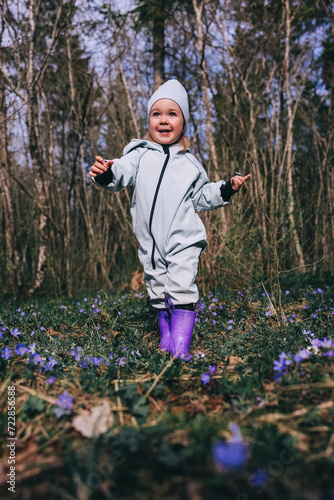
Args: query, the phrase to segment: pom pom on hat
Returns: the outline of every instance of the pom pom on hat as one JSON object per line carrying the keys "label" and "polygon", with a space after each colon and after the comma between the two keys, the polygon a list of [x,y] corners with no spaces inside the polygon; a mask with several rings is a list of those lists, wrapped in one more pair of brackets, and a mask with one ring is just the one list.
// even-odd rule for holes
{"label": "pom pom on hat", "polygon": [[174,79],[173,80],[169,80],[158,88],[151,97],[148,102],[147,110],[149,118],[151,109],[154,103],[161,99],[170,99],[177,103],[182,111],[185,122],[185,128],[189,119],[189,109],[188,96],[186,90],[178,80]]}

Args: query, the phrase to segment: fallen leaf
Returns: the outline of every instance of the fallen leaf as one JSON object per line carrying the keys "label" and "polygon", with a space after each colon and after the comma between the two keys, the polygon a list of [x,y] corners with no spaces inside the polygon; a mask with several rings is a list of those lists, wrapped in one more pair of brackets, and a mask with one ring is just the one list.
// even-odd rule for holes
{"label": "fallen leaf", "polygon": [[71,423],[72,426],[85,437],[95,437],[106,432],[114,423],[114,417],[111,408],[109,400],[103,400],[102,405],[94,407],[88,415],[79,415],[74,418]]}

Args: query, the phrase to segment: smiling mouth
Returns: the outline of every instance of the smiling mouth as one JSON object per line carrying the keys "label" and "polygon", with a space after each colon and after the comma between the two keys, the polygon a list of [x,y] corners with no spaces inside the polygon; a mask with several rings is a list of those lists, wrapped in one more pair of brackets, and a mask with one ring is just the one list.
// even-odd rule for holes
{"label": "smiling mouth", "polygon": [[159,133],[163,133],[164,134],[169,133],[172,131],[170,130],[158,130]]}

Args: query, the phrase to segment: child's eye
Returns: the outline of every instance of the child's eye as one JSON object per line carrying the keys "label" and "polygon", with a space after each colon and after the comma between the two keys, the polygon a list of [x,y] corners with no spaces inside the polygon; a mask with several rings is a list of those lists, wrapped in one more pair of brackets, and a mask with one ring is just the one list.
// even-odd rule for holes
{"label": "child's eye", "polygon": [[153,112],[152,115],[154,117],[159,116],[159,113],[157,112]]}
{"label": "child's eye", "polygon": [[176,116],[176,113],[174,112],[170,112],[170,116]]}

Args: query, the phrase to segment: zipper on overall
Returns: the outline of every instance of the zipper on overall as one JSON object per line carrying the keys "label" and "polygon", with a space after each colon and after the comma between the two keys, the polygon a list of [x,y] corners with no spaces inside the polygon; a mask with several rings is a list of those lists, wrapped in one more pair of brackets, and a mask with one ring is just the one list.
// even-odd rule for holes
{"label": "zipper on overall", "polygon": [[169,145],[162,145],[165,155],[166,153],[166,158],[162,168],[153,199],[150,215],[149,224],[149,231],[153,241],[151,256],[151,260],[152,268],[156,270],[156,268],[154,260],[155,246],[156,248],[155,240],[152,233],[152,224],[153,216],[156,204],[158,194],[160,187],[170,156]]}

